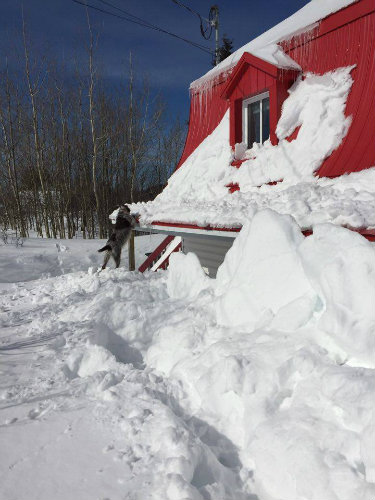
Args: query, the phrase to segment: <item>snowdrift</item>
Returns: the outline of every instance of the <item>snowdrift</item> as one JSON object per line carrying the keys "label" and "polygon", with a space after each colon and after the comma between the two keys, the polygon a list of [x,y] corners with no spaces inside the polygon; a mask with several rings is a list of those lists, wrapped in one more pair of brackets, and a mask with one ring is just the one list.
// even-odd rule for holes
{"label": "snowdrift", "polygon": [[[146,362],[167,376],[180,380],[188,395],[189,409],[227,437],[240,451],[241,474],[246,492],[256,493],[263,500],[337,500],[370,499],[375,493],[374,459],[371,455],[374,412],[371,392],[374,388],[375,308],[375,248],[361,236],[329,224],[316,225],[312,236],[304,239],[294,219],[266,210],[256,214],[252,221],[245,224],[214,280],[206,278],[194,255],[172,255],[168,277],[168,290],[171,297],[191,304],[190,321],[183,322],[181,313],[159,329],[146,355]],[[223,462],[234,460],[221,449]]]}

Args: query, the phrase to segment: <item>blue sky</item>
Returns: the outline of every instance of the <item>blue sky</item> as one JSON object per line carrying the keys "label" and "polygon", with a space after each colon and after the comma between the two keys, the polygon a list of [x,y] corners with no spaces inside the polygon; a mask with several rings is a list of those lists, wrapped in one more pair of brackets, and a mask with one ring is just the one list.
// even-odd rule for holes
{"label": "blue sky", "polygon": [[[210,69],[211,63],[209,55],[183,42],[157,32],[90,10],[92,22],[99,34],[99,54],[104,63],[103,70],[109,85],[114,84],[126,73],[129,51],[132,51],[138,74],[145,74],[155,90],[161,90],[172,111],[186,118],[188,113],[188,84]],[[69,0],[0,0],[0,62],[2,67],[5,63],[5,55],[9,54],[19,35],[22,22],[21,10],[23,6],[29,34],[34,46],[34,54],[43,54],[48,53],[57,59],[64,59],[68,72],[73,70],[75,61],[86,61],[87,26],[85,9]],[[308,0],[219,0],[221,34],[225,33],[234,40],[234,49],[238,48],[250,40],[281,21],[306,4]],[[198,18],[169,0],[106,0],[109,2],[161,27],[213,49],[213,40],[205,41],[200,34]],[[209,7],[216,2],[204,0],[185,0],[184,3],[204,16],[208,15]],[[106,10],[111,10],[99,0],[86,1]],[[14,56],[10,56],[7,63],[12,67],[19,64]]]}

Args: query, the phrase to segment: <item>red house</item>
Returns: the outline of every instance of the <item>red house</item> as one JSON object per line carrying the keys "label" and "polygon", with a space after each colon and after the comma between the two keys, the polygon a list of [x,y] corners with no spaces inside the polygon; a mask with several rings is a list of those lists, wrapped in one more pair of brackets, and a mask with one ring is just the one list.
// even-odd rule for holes
{"label": "red house", "polygon": [[[255,143],[260,147],[268,140],[275,147],[279,141],[276,129],[281,116],[283,104],[289,96],[288,91],[297,80],[307,73],[324,75],[337,69],[354,66],[351,72],[352,84],[346,102],[345,115],[351,118],[351,123],[341,143],[327,156],[314,173],[316,178],[336,179],[343,175],[370,169],[375,165],[375,94],[374,90],[375,70],[374,46],[375,40],[375,4],[373,0],[330,0],[323,6],[313,0],[292,16],[237,51],[201,78],[192,83],[190,89],[191,98],[189,128],[183,153],[177,168],[184,168],[191,155],[199,153],[199,147],[217,128],[229,109],[229,131],[227,140],[234,152],[236,144],[241,143],[250,150]],[[159,218],[157,209],[153,218],[153,207],[157,207],[156,200],[145,207],[137,207],[140,213],[140,228],[149,227],[169,235],[168,239],[149,257],[139,270],[166,266],[170,252],[180,248],[185,252],[194,251],[211,276],[215,276],[217,270],[241,225],[237,223],[200,224],[187,212],[185,216],[174,217],[172,207],[167,217]],[[363,223],[356,226],[346,223],[369,239],[375,240],[375,233],[370,224]],[[234,196],[241,197],[241,187],[236,183],[231,183],[226,186]],[[227,169],[240,168],[244,160],[236,158],[234,154]],[[299,126],[286,139],[291,142],[298,138]],[[310,227],[300,227],[308,234]],[[331,221],[329,213],[323,220]],[[169,250],[162,255],[169,243]]]}

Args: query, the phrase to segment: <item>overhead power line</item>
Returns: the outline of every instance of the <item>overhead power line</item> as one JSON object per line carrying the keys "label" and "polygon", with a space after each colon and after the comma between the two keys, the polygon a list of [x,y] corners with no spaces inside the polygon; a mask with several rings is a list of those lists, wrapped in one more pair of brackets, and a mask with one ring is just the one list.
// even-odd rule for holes
{"label": "overhead power line", "polygon": [[[213,22],[214,18],[213,17],[212,8],[210,9],[209,14],[209,18],[207,19],[203,17],[197,12],[188,6],[178,0],[171,0],[173,3],[185,9],[198,17],[200,21],[200,30],[202,35],[206,40],[210,39],[212,32],[213,26]],[[205,26],[204,28],[204,20],[207,24],[206,28]]]}
{"label": "overhead power line", "polygon": [[84,1],[76,0],[71,0],[75,3],[79,4],[83,6],[117,18],[147,28],[163,33],[185,42],[207,53],[212,54],[212,51],[206,47],[202,45],[187,39],[157,26],[152,24],[147,21],[132,14],[104,0],[98,0],[116,10],[126,15],[120,15],[101,8],[88,3]]}
{"label": "overhead power line", "polygon": [[198,16],[201,21],[202,19],[202,18],[200,14],[194,10],[192,9],[188,6],[177,0],[172,0],[172,2],[179,6],[184,8],[190,12]]}
{"label": "overhead power line", "polygon": [[[205,46],[198,43],[180,37],[170,32],[158,27],[147,21],[143,19],[132,14],[124,9],[117,6],[106,0],[97,0],[102,3],[120,12],[129,16],[143,24],[145,24],[149,27],[177,37],[194,45],[203,49],[210,50]],[[207,27],[204,31],[203,27],[202,20],[203,19],[208,22],[211,28],[211,34],[212,30],[212,7],[209,14],[209,19],[205,19],[200,16],[201,15],[189,7],[181,3],[176,0],[171,0],[181,6],[185,8],[189,11],[198,16],[201,22],[201,31],[204,38],[208,40],[210,36],[206,37],[203,33],[207,33]],[[209,52],[212,54],[212,51]]]}
{"label": "overhead power line", "polygon": [[[217,5],[212,5],[209,11],[208,19],[204,18],[197,12],[188,6],[183,3],[179,0],[170,0],[175,4],[187,10],[198,17],[200,21],[200,28],[201,34],[204,39],[209,40],[211,37],[213,29],[215,29],[215,66],[220,62],[219,49],[219,9]],[[206,24],[206,26],[203,25]]]}

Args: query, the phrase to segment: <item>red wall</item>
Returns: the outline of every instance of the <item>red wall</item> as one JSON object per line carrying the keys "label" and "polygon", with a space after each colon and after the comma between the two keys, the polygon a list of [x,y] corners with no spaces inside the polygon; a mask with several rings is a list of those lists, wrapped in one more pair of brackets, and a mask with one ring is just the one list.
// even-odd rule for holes
{"label": "red wall", "polygon": [[278,112],[276,81],[275,77],[268,74],[252,66],[248,66],[241,76],[236,84],[235,88],[230,97],[231,105],[231,110],[230,143],[233,148],[236,143],[242,142],[242,100],[265,91],[270,91],[270,136],[272,143],[276,143],[276,137],[275,133],[277,121],[277,110]]}
{"label": "red wall", "polygon": [[235,89],[231,95],[231,99],[242,99],[253,95],[258,94],[268,89],[273,85],[276,78],[254,67],[249,67],[249,69],[243,73],[237,84]]}

